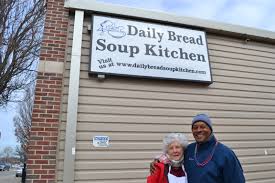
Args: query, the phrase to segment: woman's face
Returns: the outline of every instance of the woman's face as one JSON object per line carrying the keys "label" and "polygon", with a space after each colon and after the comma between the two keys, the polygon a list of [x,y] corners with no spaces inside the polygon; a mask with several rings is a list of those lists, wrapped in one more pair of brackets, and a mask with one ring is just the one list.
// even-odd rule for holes
{"label": "woman's face", "polygon": [[176,141],[172,142],[172,143],[168,145],[168,152],[167,152],[170,158],[170,160],[175,160],[177,161],[181,159],[183,155],[184,151],[182,145],[177,141]]}

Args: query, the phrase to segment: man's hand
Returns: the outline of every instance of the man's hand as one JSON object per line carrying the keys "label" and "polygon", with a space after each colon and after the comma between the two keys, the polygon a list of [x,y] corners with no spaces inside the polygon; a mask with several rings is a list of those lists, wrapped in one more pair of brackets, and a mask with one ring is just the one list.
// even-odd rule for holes
{"label": "man's hand", "polygon": [[150,174],[154,174],[155,170],[155,163],[159,163],[159,161],[160,160],[156,159],[154,161],[150,163]]}

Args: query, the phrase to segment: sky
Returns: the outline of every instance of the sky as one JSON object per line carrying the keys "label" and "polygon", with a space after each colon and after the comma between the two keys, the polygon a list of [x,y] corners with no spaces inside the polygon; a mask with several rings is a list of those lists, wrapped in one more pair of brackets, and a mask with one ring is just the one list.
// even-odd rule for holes
{"label": "sky", "polygon": [[5,109],[0,108],[0,130],[1,134],[0,141],[0,154],[4,147],[11,146],[14,148],[15,148],[18,143],[14,134],[14,131],[13,118],[16,113],[16,106],[15,104],[11,104]]}
{"label": "sky", "polygon": [[149,0],[145,1],[139,0],[96,0],[99,2],[109,3],[121,5],[155,11],[161,11],[167,13],[183,16],[192,17],[211,20],[214,21],[238,25],[246,26],[261,29],[267,30],[275,32],[275,1],[273,0]]}
{"label": "sky", "polygon": [[[145,1],[139,0],[97,0],[98,2],[102,2],[109,3],[143,9],[164,12],[176,15],[206,19],[214,21],[238,25],[246,26],[261,29],[267,30],[275,32],[275,1],[273,0],[149,0]],[[0,153],[2,148],[6,146],[10,146],[14,147],[17,145],[16,138],[14,134],[13,118],[16,113],[15,106],[13,105],[6,110],[0,109],[0,129],[1,133],[0,144]]]}

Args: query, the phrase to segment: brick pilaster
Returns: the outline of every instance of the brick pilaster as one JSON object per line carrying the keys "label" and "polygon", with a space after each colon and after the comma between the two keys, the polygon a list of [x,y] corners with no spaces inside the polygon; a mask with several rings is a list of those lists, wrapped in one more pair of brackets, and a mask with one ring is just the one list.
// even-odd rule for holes
{"label": "brick pilaster", "polygon": [[[32,124],[30,136],[29,148],[27,166],[27,183],[52,183],[56,182],[56,168],[57,148],[61,108],[62,86],[63,73],[61,72],[56,73],[46,69],[38,72],[35,94],[34,106],[32,116]],[[69,14],[67,9],[64,8],[64,0],[47,0],[47,10],[45,22],[44,32],[40,55],[40,62],[65,62],[65,55]]]}

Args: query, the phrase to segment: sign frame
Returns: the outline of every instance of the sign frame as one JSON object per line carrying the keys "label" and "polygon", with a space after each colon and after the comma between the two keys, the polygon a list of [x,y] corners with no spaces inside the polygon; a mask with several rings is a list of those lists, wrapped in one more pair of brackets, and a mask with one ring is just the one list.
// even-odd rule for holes
{"label": "sign frame", "polygon": [[[164,25],[160,22],[148,21],[137,19],[133,20],[132,18],[128,18],[116,16],[97,14],[93,14],[91,17],[91,28],[92,30],[90,34],[91,34],[91,39],[90,46],[91,44],[90,52],[89,73],[89,74],[96,75],[103,75],[126,76],[140,78],[158,79],[165,80],[173,80],[186,81],[200,83],[212,84],[213,83],[211,67],[209,56],[209,52],[206,34],[206,32],[198,29],[194,29],[186,26],[176,25],[171,23],[171,24]],[[121,21],[127,21],[140,23],[148,25],[159,26],[171,28],[180,29],[190,31],[196,31],[202,33],[203,33],[203,38],[205,45],[205,50],[206,48],[205,54],[207,55],[203,58],[206,58],[207,62],[208,76],[207,74],[208,79],[204,80],[204,79],[181,78],[169,77],[147,75],[143,75],[128,73],[113,72],[105,71],[93,70],[93,62],[95,62],[93,59],[93,55],[96,54],[93,46],[94,46],[95,42],[94,41],[95,39],[94,32],[99,28],[95,26],[94,22],[96,17],[103,18],[115,19]],[[107,62],[112,62],[111,58],[108,58],[111,60],[104,60]],[[99,43],[98,41],[98,45],[101,44],[101,46],[105,43],[103,42]],[[107,47],[105,44],[105,48]],[[132,56],[134,55],[129,55]]]}

